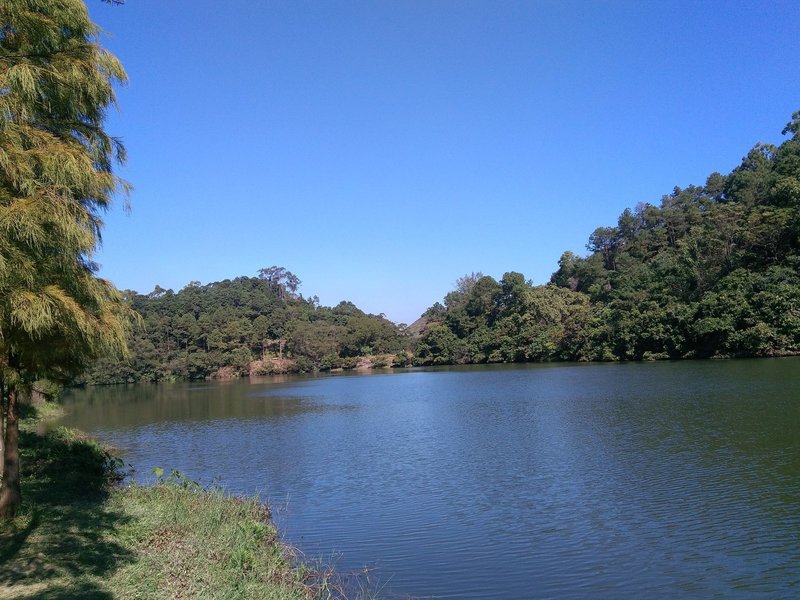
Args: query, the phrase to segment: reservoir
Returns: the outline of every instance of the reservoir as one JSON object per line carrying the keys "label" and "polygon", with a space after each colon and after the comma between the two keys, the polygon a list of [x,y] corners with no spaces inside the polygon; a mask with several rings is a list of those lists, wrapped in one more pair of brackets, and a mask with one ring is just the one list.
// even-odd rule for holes
{"label": "reservoir", "polygon": [[567,364],[479,366],[247,380],[85,388],[68,393],[64,424],[84,430],[119,448],[138,481],[153,481],[152,468],[176,469],[204,485],[218,484],[233,494],[257,495],[272,505],[274,519],[286,539],[310,558],[334,563],[341,572],[373,567],[384,596],[437,598],[790,597],[800,595],[800,358],[737,361],[697,361],[619,364]]}

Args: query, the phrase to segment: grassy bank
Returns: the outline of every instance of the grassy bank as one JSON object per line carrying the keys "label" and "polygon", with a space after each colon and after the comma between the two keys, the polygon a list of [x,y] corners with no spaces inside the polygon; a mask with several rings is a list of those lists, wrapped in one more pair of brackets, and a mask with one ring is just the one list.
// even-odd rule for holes
{"label": "grassy bank", "polygon": [[117,460],[108,451],[78,431],[59,428],[44,434],[39,431],[42,412],[54,412],[48,405],[43,411],[29,410],[21,432],[23,480],[23,508],[15,521],[0,524],[0,598],[66,599],[149,598],[232,598],[295,599],[338,597],[338,593],[328,577],[290,560],[270,519],[269,509],[259,502],[231,497],[218,491],[206,491],[176,474],[151,487],[118,485]]}

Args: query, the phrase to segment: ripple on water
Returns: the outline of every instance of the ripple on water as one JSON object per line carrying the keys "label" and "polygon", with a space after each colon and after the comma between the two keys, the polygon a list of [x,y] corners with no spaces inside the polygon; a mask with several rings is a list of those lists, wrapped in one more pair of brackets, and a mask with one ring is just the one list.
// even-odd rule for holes
{"label": "ripple on water", "polygon": [[[161,389],[150,398],[140,390],[131,401],[110,394],[106,402],[94,394],[87,415],[101,403],[106,426],[89,416],[87,426],[126,450],[125,458],[146,473],[155,465],[179,469],[206,482],[217,477],[233,492],[258,493],[276,503],[275,517],[289,539],[313,557],[340,553],[339,566],[346,570],[376,564],[386,581],[385,592],[450,598],[798,596],[800,587],[800,360],[751,361],[481,368],[379,376],[306,379],[299,384],[206,386],[170,397]],[[79,416],[81,398],[76,396],[74,414]]]}

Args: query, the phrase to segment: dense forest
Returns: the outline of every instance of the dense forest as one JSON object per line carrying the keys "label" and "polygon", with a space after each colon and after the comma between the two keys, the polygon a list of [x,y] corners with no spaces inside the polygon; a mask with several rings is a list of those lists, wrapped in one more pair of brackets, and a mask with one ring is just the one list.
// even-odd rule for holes
{"label": "dense forest", "polygon": [[386,366],[390,364],[408,364],[409,357],[402,352],[405,340],[401,328],[382,316],[366,314],[350,302],[342,302],[333,308],[320,306],[317,297],[305,298],[297,292],[301,282],[297,276],[280,266],[259,270],[259,277],[244,277],[203,285],[193,281],[177,293],[160,287],[145,295],[129,291],[124,293],[129,303],[142,317],[141,325],[134,330],[131,341],[131,356],[123,359],[110,358],[97,361],[79,381],[89,383],[113,383],[232,377],[343,368]]}
{"label": "dense forest", "polygon": [[305,298],[298,292],[299,278],[280,266],[261,270],[257,277],[243,277],[205,285],[193,282],[178,292],[158,288],[146,295],[125,291],[126,302],[143,317],[132,336],[130,357],[101,359],[78,381],[88,383],[153,381],[392,366],[567,360],[596,361],[791,355],[800,351],[800,112],[783,132],[793,136],[779,146],[757,144],[729,175],[711,174],[704,185],[674,190],[657,205],[645,204],[624,211],[614,227],[600,227],[590,235],[585,258],[565,251],[549,283],[535,286],[520,273],[508,272],[499,281],[476,272],[461,278],[441,303],[435,303],[412,327],[397,326],[381,315],[366,314],[350,302],[323,308],[316,297]]}
{"label": "dense forest", "polygon": [[506,273],[499,282],[478,273],[459,279],[456,289],[427,311],[414,358],[418,364],[437,364],[563,360],[638,360],[701,357],[768,356],[798,354],[800,346],[800,111],[782,132],[792,137],[778,147],[758,143],[729,175],[712,173],[704,186],[677,187],[657,205],[643,204],[622,213],[615,227],[598,227],[589,238],[586,258],[565,251],[548,285],[534,286],[520,273]]}

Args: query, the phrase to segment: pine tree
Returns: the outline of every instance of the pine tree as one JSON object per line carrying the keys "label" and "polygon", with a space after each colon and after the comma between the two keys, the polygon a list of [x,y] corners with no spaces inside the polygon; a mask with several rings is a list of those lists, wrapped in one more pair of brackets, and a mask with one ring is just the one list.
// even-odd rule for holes
{"label": "pine tree", "polygon": [[125,160],[123,145],[104,131],[103,124],[107,109],[115,104],[114,86],[127,80],[120,62],[97,44],[99,29],[90,19],[83,0],[3,0],[0,4],[0,387],[3,409],[4,466],[0,494],[0,517],[13,517],[20,502],[18,431],[18,405],[38,377],[61,378],[79,371],[90,360],[109,352],[124,353],[132,314],[112,284],[97,277],[92,257],[100,238],[101,215],[116,194],[128,192],[128,185],[113,173],[112,167]]}

